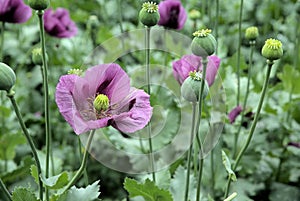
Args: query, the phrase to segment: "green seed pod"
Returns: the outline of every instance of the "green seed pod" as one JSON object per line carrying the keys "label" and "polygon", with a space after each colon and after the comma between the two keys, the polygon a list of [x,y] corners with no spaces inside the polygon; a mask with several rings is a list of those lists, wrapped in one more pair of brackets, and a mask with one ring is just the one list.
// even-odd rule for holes
{"label": "green seed pod", "polygon": [[145,2],[147,3],[143,3],[141,11],[139,13],[139,18],[142,24],[149,27],[156,25],[158,22],[160,17],[158,11],[158,7],[155,3],[151,2]]}
{"label": "green seed pod", "polygon": [[0,90],[4,90],[8,92],[9,92],[14,85],[16,81],[16,77],[14,71],[7,65],[1,62],[0,63]]}
{"label": "green seed pod", "polygon": [[282,43],[278,40],[270,38],[266,40],[261,52],[263,57],[264,56],[267,59],[271,61],[279,59],[283,54]]}
{"label": "green seed pod", "polygon": [[195,20],[200,19],[201,15],[201,14],[198,10],[194,9],[193,8],[190,12],[189,10],[189,16],[191,20]]}
{"label": "green seed pod", "polygon": [[96,111],[100,112],[102,111],[106,111],[109,107],[109,100],[107,96],[103,94],[98,94],[93,103],[93,105],[96,110]]}
{"label": "green seed pod", "polygon": [[258,28],[254,26],[250,27],[249,27],[246,29],[245,36],[246,39],[252,41],[256,40],[259,34],[258,32]]}
{"label": "green seed pod", "polygon": [[49,5],[49,0],[29,0],[29,5],[32,9],[37,10],[45,10]]}
{"label": "green seed pod", "polygon": [[[186,78],[181,87],[181,94],[186,101],[193,102],[193,103],[198,101],[199,93],[201,89],[201,83],[202,77],[199,73],[195,72],[190,72],[190,76],[187,78]],[[209,88],[207,83],[205,80],[205,84],[202,96],[203,99],[205,99],[208,94],[209,90]]]}
{"label": "green seed pod", "polygon": [[193,33],[194,38],[191,45],[192,51],[192,53],[198,56],[205,57],[212,55],[215,52],[217,44],[216,40],[212,34],[210,29],[201,29],[203,30],[199,30]]}

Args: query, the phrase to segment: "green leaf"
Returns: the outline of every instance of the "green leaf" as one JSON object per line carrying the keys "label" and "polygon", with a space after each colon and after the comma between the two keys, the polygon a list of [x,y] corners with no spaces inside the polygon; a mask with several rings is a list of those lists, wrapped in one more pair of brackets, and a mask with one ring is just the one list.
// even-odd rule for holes
{"label": "green leaf", "polygon": [[[69,191],[68,189],[68,193],[65,201],[93,201],[97,199],[100,194],[100,186],[98,185],[99,181],[99,180],[88,186],[85,188],[77,188],[73,186]],[[61,199],[57,200],[60,201],[64,201]]]}
{"label": "green leaf", "polygon": [[141,184],[136,181],[136,180],[128,178],[125,178],[124,187],[129,193],[129,196],[132,198],[137,196],[141,196],[147,201],[155,201],[160,200],[167,201],[171,201],[173,200],[171,195],[169,191],[161,189],[156,186],[154,182],[153,182],[148,179],[147,178],[144,184]]}
{"label": "green leaf", "polygon": [[9,134],[1,135],[0,138],[0,159],[9,160],[14,158],[15,156],[15,149],[18,145],[26,143],[26,139],[23,135],[19,133],[14,133],[16,134]]}
{"label": "green leaf", "polygon": [[229,159],[224,151],[222,149],[222,160],[224,166],[225,166],[227,173],[228,171],[229,177],[230,177],[232,181],[237,181],[237,180],[236,176],[234,172],[231,168],[231,164]]}
{"label": "green leaf", "polygon": [[286,65],[283,67],[283,71],[282,73],[278,73],[278,77],[282,80],[284,88],[285,89],[289,92],[296,93],[294,94],[299,94],[300,92],[300,86],[298,83],[300,78],[300,74],[299,71],[292,66],[290,65]]}
{"label": "green leaf", "polygon": [[33,192],[32,193],[30,188],[17,188],[13,191],[12,196],[12,200],[15,201],[39,201],[39,199],[35,196]]}
{"label": "green leaf", "polygon": [[31,165],[30,172],[36,183],[39,184],[39,178],[38,171],[36,165]]}
{"label": "green leaf", "polygon": [[66,172],[64,172],[58,175],[47,178],[42,177],[42,180],[45,186],[49,187],[51,189],[59,189],[63,187],[67,184],[69,180],[68,177],[68,173]]}

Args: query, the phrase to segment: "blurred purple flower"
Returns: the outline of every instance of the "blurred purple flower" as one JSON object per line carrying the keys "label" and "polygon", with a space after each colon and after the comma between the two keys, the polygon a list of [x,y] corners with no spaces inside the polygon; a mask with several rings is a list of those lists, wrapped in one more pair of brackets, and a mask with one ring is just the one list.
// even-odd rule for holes
{"label": "blurred purple flower", "polygon": [[240,106],[235,107],[233,110],[232,109],[228,115],[228,119],[229,118],[231,124],[235,122],[235,120],[240,113],[242,112],[242,107]]}
{"label": "blurred purple flower", "polygon": [[[119,130],[126,133],[132,133],[146,126],[152,115],[152,107],[150,106],[149,95],[142,90],[130,87],[130,80],[128,76],[119,65],[113,63],[111,64],[103,64],[95,66],[87,70],[84,77],[81,77],[77,75],[65,75],[61,77],[56,88],[56,102],[60,112],[74,130],[76,134],[81,134],[90,130],[105,127],[110,125]],[[93,102],[96,97],[101,94],[106,95],[109,100],[109,107],[105,110],[97,111],[94,109]]]}
{"label": "blurred purple flower", "polygon": [[292,146],[300,149],[300,142],[296,143],[298,142],[290,142],[289,141],[288,146]]}
{"label": "blurred purple flower", "polygon": [[24,4],[23,0],[0,0],[0,21],[4,22],[13,23],[23,23],[27,21],[31,16],[32,15],[32,11],[30,7]]}
{"label": "blurred purple flower", "polygon": [[181,0],[164,0],[166,1],[161,1],[158,6],[159,8],[160,19],[158,23],[158,24],[167,28],[175,29],[179,30],[182,29],[185,23],[187,18],[187,14],[185,10],[180,1]]}
{"label": "blurred purple flower", "polygon": [[[196,70],[198,65],[200,65],[199,69],[202,70],[202,68],[201,57],[199,57],[195,55],[184,55],[182,58],[172,63],[173,67],[173,74],[175,78],[179,83],[181,85],[184,81],[189,75],[189,72],[194,71]],[[208,56],[208,61],[206,75],[206,79],[208,83],[209,87],[210,86],[214,83],[216,75],[220,65],[220,58],[215,55],[211,55],[213,56]]]}
{"label": "blurred purple flower", "polygon": [[44,26],[45,30],[49,35],[60,38],[69,38],[76,35],[77,33],[77,29],[76,25],[70,18],[68,10],[67,10],[63,8],[58,8],[54,11],[51,9],[47,9],[44,14]]}

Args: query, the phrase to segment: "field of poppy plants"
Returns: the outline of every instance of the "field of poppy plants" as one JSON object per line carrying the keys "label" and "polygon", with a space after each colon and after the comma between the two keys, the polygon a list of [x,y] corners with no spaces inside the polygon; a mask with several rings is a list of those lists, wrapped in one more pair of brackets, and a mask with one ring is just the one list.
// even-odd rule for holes
{"label": "field of poppy plants", "polygon": [[217,201],[300,201],[300,43],[300,0],[237,1],[179,0],[110,0],[73,1],[63,0],[0,0],[0,201]]}

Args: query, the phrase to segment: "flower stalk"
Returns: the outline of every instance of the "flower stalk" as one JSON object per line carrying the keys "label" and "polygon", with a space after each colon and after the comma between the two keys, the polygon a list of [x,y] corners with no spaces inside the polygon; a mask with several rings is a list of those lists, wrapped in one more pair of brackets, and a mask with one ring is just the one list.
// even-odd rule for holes
{"label": "flower stalk", "polygon": [[17,104],[14,97],[15,92],[11,90],[10,91],[7,95],[8,98],[10,99],[14,109],[20,125],[25,136],[30,146],[34,159],[36,164],[39,177],[38,176],[39,184],[39,196],[40,200],[43,200],[43,184],[41,180],[41,174],[42,174],[40,162],[38,157],[36,149],[32,139],[24,123],[20,112]]}
{"label": "flower stalk", "polygon": [[[267,60],[268,65],[267,69],[266,76],[263,86],[263,87],[259,101],[258,107],[252,124],[246,142],[243,146],[239,153],[235,162],[233,166],[233,171],[235,171],[238,166],[241,159],[248,147],[250,143],[254,133],[259,116],[263,103],[264,99],[267,89],[270,76],[273,63],[274,63],[273,60]],[[231,177],[228,177],[227,185],[225,190],[225,194],[224,197],[226,198],[228,195],[230,187],[231,181]]]}
{"label": "flower stalk", "polygon": [[81,165],[80,167],[74,176],[66,186],[62,194],[64,193],[74,185],[77,180],[78,180],[85,170],[87,162],[88,157],[88,153],[90,149],[92,142],[93,137],[95,133],[95,130],[91,130],[88,138],[85,151],[83,156]]}
{"label": "flower stalk", "polygon": [[7,200],[12,201],[11,195],[10,194],[8,190],[3,182],[1,178],[0,179],[0,190],[1,188],[3,192],[5,197],[6,197]]}
{"label": "flower stalk", "polygon": [[192,123],[191,128],[190,143],[190,147],[188,153],[187,170],[186,179],[185,194],[184,201],[187,201],[188,199],[189,186],[190,176],[190,167],[192,155],[193,148],[193,144],[194,132],[195,127],[196,111],[197,110],[196,105],[194,102],[192,105]]}

